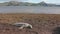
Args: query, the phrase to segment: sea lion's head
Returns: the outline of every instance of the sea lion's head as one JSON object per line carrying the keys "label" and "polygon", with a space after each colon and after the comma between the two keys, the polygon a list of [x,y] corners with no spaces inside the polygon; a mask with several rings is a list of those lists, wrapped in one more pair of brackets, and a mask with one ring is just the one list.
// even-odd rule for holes
{"label": "sea lion's head", "polygon": [[32,25],[28,25],[28,27],[26,28],[32,29]]}

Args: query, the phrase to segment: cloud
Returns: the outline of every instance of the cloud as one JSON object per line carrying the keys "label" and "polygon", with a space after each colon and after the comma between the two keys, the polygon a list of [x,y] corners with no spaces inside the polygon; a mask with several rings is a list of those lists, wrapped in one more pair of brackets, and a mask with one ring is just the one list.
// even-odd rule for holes
{"label": "cloud", "polygon": [[43,0],[41,1],[47,2],[49,0]]}

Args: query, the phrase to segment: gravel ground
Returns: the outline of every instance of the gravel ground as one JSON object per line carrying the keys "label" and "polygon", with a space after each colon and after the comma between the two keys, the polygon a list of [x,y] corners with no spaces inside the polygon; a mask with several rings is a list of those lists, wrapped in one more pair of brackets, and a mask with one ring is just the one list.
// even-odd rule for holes
{"label": "gravel ground", "polygon": [[[0,14],[0,34],[60,34],[59,31],[60,33],[60,15],[55,15],[51,14],[53,15],[45,14]],[[25,28],[21,30],[17,29],[19,28],[10,24],[11,23],[15,23],[16,22],[25,22],[30,24],[34,27],[31,29]]]}

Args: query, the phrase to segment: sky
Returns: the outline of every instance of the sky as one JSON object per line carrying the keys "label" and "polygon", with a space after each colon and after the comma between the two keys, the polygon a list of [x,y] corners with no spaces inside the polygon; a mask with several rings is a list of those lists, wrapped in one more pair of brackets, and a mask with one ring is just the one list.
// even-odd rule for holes
{"label": "sky", "polygon": [[[38,3],[43,1],[47,3],[49,3],[60,4],[60,0],[12,0],[15,1],[20,1],[27,2]],[[0,0],[1,4],[3,2],[13,1],[11,0]]]}

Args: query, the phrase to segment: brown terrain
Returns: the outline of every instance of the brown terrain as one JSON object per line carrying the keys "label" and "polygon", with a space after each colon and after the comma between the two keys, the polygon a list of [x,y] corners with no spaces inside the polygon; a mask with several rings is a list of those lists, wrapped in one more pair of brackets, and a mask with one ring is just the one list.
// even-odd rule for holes
{"label": "brown terrain", "polygon": [[[0,34],[60,34],[59,31],[60,33],[60,15],[58,14],[54,15],[56,14],[0,14]],[[19,28],[10,24],[15,23],[17,22],[25,22],[30,24],[34,27],[31,29],[25,28],[21,30],[17,29]]]}

